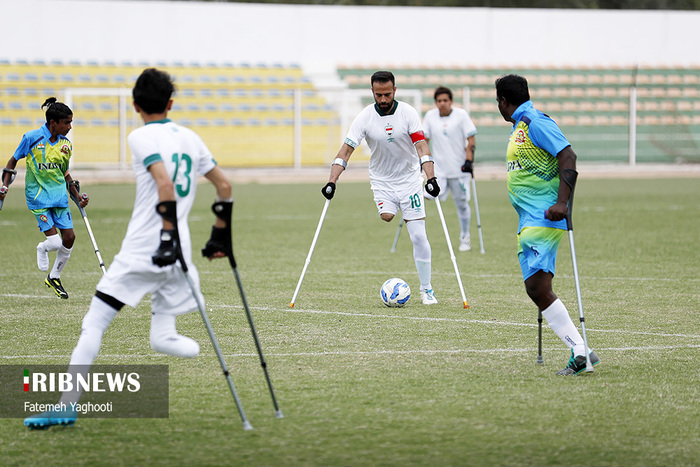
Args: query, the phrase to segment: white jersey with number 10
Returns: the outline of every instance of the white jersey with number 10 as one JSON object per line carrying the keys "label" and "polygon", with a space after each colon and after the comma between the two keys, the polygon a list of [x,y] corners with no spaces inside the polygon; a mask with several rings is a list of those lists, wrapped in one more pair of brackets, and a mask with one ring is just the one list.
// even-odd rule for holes
{"label": "white jersey with number 10", "polygon": [[400,101],[396,101],[393,111],[385,115],[379,113],[374,103],[363,109],[354,120],[344,142],[355,149],[365,138],[371,151],[369,167],[369,173],[372,189],[387,190],[394,190],[398,187],[408,184],[420,183],[421,176],[419,158],[413,142],[424,139],[422,135],[422,125],[417,111],[409,105]]}

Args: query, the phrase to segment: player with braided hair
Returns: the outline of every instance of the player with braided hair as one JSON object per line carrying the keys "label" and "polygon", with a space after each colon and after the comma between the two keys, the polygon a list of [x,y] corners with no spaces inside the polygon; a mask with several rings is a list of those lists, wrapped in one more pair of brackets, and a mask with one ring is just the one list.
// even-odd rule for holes
{"label": "player with braided hair", "polygon": [[89,202],[89,197],[84,193],[81,197],[76,187],[70,184],[72,178],[69,172],[69,161],[72,154],[72,145],[66,136],[72,126],[73,112],[68,106],[60,102],[54,97],[50,97],[42,104],[42,109],[46,108],[46,123],[41,128],[25,133],[19,145],[3,170],[0,191],[0,202],[4,201],[16,171],[17,161],[26,158],[25,194],[28,207],[36,217],[39,229],[47,238],[37,245],[37,266],[42,271],[49,271],[49,252],[57,251],[56,257],[53,267],[45,279],[45,284],[53,290],[59,298],[65,299],[69,297],[60,280],[60,275],[70,257],[75,239],[69,204],[68,190],[79,200],[80,206],[85,207]]}

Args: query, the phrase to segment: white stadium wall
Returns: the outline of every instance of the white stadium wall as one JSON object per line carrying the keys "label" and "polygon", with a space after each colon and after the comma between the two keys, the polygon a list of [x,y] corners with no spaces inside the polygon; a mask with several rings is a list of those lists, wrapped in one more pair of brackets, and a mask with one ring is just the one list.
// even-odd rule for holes
{"label": "white stadium wall", "polygon": [[555,66],[661,65],[684,66],[700,62],[697,49],[700,38],[700,12],[676,11],[643,11],[405,7],[298,6],[196,2],[67,0],[0,0],[4,19],[0,34],[0,59],[42,59],[167,62],[171,61],[297,63],[310,72],[349,63],[406,66],[412,64],[443,66]]}
{"label": "white stadium wall", "polygon": [[[38,108],[47,92],[59,96],[75,109],[75,127],[69,136],[77,147],[72,163],[79,166],[130,165],[125,135],[140,122],[129,106],[130,85],[146,65],[164,67],[174,76],[179,91],[170,117],[198,131],[224,167],[326,165],[335,154],[353,117],[367,101],[370,70],[387,69],[397,72],[398,97],[424,110],[432,106],[432,90],[443,83],[454,88],[457,103],[466,102],[479,129],[479,147],[484,161],[501,161],[504,123],[496,111],[493,98],[493,78],[510,70],[527,74],[534,100],[556,119],[576,146],[592,161],[669,162],[700,161],[700,56],[695,50],[700,41],[700,12],[345,6],[242,4],[218,2],[73,0],[0,0],[4,20],[0,33],[0,151],[12,152],[20,135],[41,123],[43,115]],[[352,160],[365,162],[370,155],[364,145]],[[639,102],[632,105],[630,86],[639,83]]]}

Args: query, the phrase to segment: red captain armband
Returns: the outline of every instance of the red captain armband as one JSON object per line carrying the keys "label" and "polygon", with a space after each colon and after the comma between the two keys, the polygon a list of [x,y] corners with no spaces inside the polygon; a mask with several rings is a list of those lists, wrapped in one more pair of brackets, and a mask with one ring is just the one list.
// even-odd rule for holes
{"label": "red captain armband", "polygon": [[420,141],[425,141],[424,131],[419,131],[411,134],[410,135],[413,145]]}

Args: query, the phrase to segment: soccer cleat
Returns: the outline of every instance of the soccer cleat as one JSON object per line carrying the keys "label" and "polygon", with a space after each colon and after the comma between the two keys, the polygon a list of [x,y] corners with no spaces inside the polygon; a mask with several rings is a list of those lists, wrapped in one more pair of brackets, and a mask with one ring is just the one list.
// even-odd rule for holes
{"label": "soccer cleat", "polygon": [[[571,355],[568,363],[566,367],[555,374],[565,376],[575,375],[585,371],[586,367],[586,360],[585,355],[574,356],[573,349],[571,349]],[[595,352],[591,351],[590,354],[590,359],[593,366],[597,365],[600,361]]]}
{"label": "soccer cleat", "polygon": [[68,299],[69,297],[67,293],[63,287],[61,283],[60,278],[50,278],[48,275],[44,282],[48,287],[53,289],[57,296],[63,299]]}
{"label": "soccer cleat", "polygon": [[468,233],[467,235],[463,235],[460,240],[459,251],[470,251],[471,249],[470,235]]}
{"label": "soccer cleat", "polygon": [[439,303],[438,302],[434,294],[434,293],[433,289],[427,289],[425,290],[421,290],[420,292],[422,303],[428,305],[435,304]]}
{"label": "soccer cleat", "polygon": [[49,265],[49,259],[48,252],[45,251],[42,245],[43,242],[38,244],[36,248],[37,252],[37,264],[38,268],[42,271],[48,271]]}
{"label": "soccer cleat", "polygon": [[28,417],[24,419],[24,425],[31,429],[47,429],[52,426],[58,425],[69,426],[74,424],[77,418],[77,412],[70,410],[61,410],[57,411],[49,411]]}

